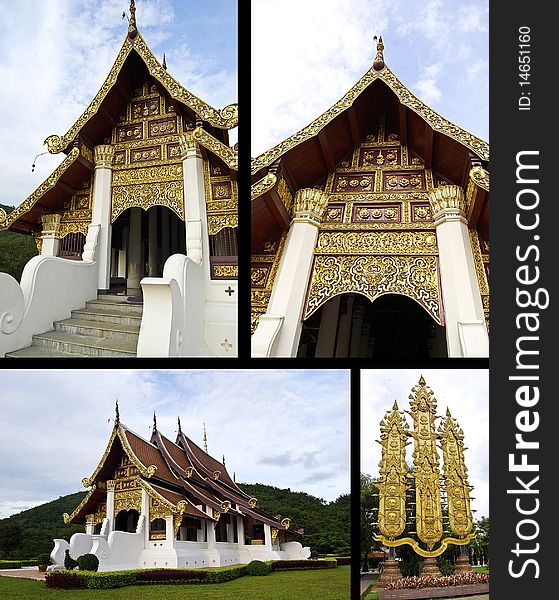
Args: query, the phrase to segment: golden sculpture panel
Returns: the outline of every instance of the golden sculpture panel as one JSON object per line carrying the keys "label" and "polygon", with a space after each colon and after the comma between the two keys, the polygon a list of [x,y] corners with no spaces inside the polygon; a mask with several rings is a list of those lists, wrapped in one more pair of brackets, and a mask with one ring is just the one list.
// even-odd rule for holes
{"label": "golden sculpture panel", "polygon": [[441,324],[441,311],[437,256],[394,256],[316,255],[312,275],[304,317],[306,319],[328,300],[339,294],[350,293],[360,293],[372,301],[384,294],[401,294],[412,298],[425,308],[437,323]]}
{"label": "golden sculpture panel", "polygon": [[318,237],[315,254],[359,254],[363,255],[376,254],[389,254],[434,255],[438,253],[437,240],[434,232],[426,231],[367,231],[357,232],[353,231],[343,232],[337,232],[321,231]]}

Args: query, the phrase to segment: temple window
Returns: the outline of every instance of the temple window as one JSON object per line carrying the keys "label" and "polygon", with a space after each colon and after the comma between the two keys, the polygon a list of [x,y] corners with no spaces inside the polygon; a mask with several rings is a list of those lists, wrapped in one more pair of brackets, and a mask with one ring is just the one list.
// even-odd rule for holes
{"label": "temple window", "polygon": [[131,510],[125,510],[121,511],[116,515],[115,522],[115,530],[124,532],[135,533],[139,518],[139,512],[133,509]]}
{"label": "temple window", "polygon": [[202,525],[201,520],[190,517],[183,517],[181,524],[177,533],[177,540],[181,541],[185,541],[198,542],[198,530],[202,529]]}
{"label": "temple window", "polygon": [[221,516],[215,528],[216,542],[228,542],[227,527],[230,521],[229,515],[221,515]]}
{"label": "temple window", "polygon": [[166,535],[166,524],[165,519],[161,518],[157,518],[150,522],[150,539],[165,539]]}

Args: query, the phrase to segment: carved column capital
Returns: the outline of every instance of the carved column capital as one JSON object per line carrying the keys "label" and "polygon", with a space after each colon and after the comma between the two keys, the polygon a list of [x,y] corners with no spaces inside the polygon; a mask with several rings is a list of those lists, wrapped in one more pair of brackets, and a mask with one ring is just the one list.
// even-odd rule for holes
{"label": "carved column capital", "polygon": [[114,480],[107,480],[106,484],[107,490],[108,491],[115,491],[116,481]]}
{"label": "carved column capital", "polygon": [[310,188],[304,188],[297,191],[294,201],[294,213],[295,219],[302,219],[319,224],[321,221],[328,202],[328,195],[321,190]]}
{"label": "carved column capital", "polygon": [[41,238],[57,238],[59,234],[60,228],[61,218],[61,214],[55,214],[45,214],[41,216],[42,229]]}
{"label": "carved column capital", "polygon": [[115,152],[115,147],[109,144],[105,144],[103,145],[99,145],[94,148],[94,160],[96,168],[111,168]]}
{"label": "carved column capital", "polygon": [[183,134],[179,136],[179,146],[181,154],[181,158],[184,160],[188,155],[193,153],[200,154],[199,146],[194,137],[193,132],[188,131]]}
{"label": "carved column capital", "polygon": [[456,185],[443,184],[429,192],[429,199],[431,206],[435,223],[445,220],[446,216],[450,215],[466,217],[467,207],[464,192],[461,187]]}

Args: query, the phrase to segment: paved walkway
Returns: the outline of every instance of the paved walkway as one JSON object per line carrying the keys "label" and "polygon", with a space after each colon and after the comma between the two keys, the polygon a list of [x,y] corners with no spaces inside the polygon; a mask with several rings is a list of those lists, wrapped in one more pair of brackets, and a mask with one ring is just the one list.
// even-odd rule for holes
{"label": "paved walkway", "polygon": [[367,590],[378,577],[378,573],[376,571],[375,573],[371,573],[361,576],[360,583],[360,597],[362,597]]}
{"label": "paved walkway", "polygon": [[45,572],[40,572],[38,567],[24,567],[24,568],[9,570],[0,570],[0,576],[35,579],[42,580],[46,579],[45,578]]}

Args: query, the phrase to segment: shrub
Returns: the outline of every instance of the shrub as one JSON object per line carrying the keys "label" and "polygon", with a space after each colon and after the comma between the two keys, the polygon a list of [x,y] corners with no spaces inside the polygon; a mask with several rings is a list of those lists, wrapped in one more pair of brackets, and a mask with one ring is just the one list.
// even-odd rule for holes
{"label": "shrub", "polygon": [[337,564],[336,559],[324,559],[320,560],[281,560],[272,562],[272,571],[287,570],[301,570],[336,568]]}
{"label": "shrub", "polygon": [[193,583],[206,582],[208,578],[207,572],[200,570],[165,569],[153,569],[155,570],[141,571],[138,573],[137,580],[138,583],[147,584],[171,583],[178,582]]}
{"label": "shrub", "polygon": [[62,571],[52,571],[54,572],[47,573],[45,579],[45,584],[47,588],[77,589],[86,588],[86,583],[82,575],[74,572]]}
{"label": "shrub", "polygon": [[453,574],[455,569],[454,565],[447,559],[443,557],[438,557],[437,561],[437,565],[440,571],[443,576],[449,576]]}
{"label": "shrub", "polygon": [[37,566],[38,561],[34,560],[0,560],[0,569],[18,569],[24,567]]}
{"label": "shrub", "polygon": [[421,588],[444,587],[489,583],[489,575],[483,573],[467,572],[450,576],[442,577],[424,576],[426,577],[406,577],[386,585],[386,590],[401,589],[414,589]]}
{"label": "shrub", "polygon": [[68,548],[65,552],[64,565],[65,569],[68,570],[72,570],[78,565],[77,561],[72,558],[69,553],[69,552]]}
{"label": "shrub", "polygon": [[50,565],[51,563],[50,555],[46,553],[38,554],[37,561],[36,560],[37,566],[39,566]]}
{"label": "shrub", "polygon": [[94,572],[98,571],[99,561],[98,557],[92,554],[85,554],[77,558],[77,564],[80,571],[90,571]]}
{"label": "shrub", "polygon": [[272,566],[264,562],[257,560],[253,560],[247,565],[246,570],[246,574],[252,576],[264,576],[269,574],[272,570]]}
{"label": "shrub", "polygon": [[337,557],[336,560],[338,566],[343,566],[352,564],[351,563],[351,557]]}
{"label": "shrub", "polygon": [[208,577],[207,579],[208,583],[223,583],[246,575],[247,565],[234,565],[236,566],[231,566],[215,568],[206,571]]}
{"label": "shrub", "polygon": [[100,573],[96,572],[85,572],[80,573],[81,577],[83,578],[88,589],[111,589],[135,584],[137,581],[139,571],[132,571],[110,572],[104,572]]}

